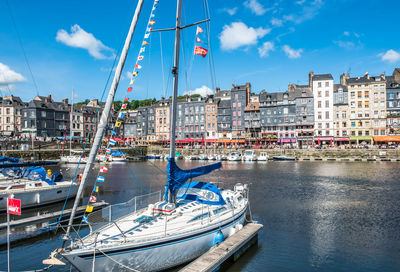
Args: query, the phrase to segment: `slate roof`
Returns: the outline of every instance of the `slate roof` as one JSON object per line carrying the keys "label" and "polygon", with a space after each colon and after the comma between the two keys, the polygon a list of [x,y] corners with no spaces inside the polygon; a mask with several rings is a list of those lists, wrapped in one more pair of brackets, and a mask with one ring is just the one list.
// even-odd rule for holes
{"label": "slate roof", "polygon": [[348,78],[346,81],[347,85],[352,84],[371,83],[380,82],[385,82],[385,80],[383,77],[379,76],[370,76],[369,78],[365,76],[364,77],[360,77]]}
{"label": "slate roof", "polygon": [[331,74],[315,74],[314,76],[313,74],[312,80],[314,81],[329,80],[333,80],[333,78]]}
{"label": "slate roof", "polygon": [[343,91],[347,92],[348,90],[347,86],[339,84],[334,84],[334,92],[338,92],[338,91],[341,87],[343,90]]}
{"label": "slate roof", "polygon": [[400,88],[400,84],[397,82],[395,80],[394,76],[386,76],[386,88],[389,89],[398,89]]}

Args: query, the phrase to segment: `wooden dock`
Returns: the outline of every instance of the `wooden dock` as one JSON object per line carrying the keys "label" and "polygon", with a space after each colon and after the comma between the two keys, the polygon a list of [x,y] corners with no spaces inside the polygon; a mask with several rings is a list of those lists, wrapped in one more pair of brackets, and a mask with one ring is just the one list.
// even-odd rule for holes
{"label": "wooden dock", "polygon": [[210,250],[183,268],[178,272],[206,272],[215,271],[219,269],[217,268],[232,256],[235,260],[246,250],[254,243],[257,241],[258,233],[263,227],[263,225],[255,223],[249,223],[243,227],[243,229],[239,231],[222,242],[219,246],[211,248]]}
{"label": "wooden dock", "polygon": [[[17,220],[10,221],[10,227],[19,227],[40,223],[46,221],[50,221],[53,219],[58,219],[61,214],[61,211],[56,211],[58,212],[54,212],[46,213],[36,216],[29,217]],[[93,211],[99,210],[103,207],[108,205],[109,204],[103,201],[102,202],[94,203],[93,206],[94,206]],[[77,208],[76,215],[77,218],[81,217],[84,213],[86,208],[86,206],[81,206]],[[66,209],[62,214],[61,222],[67,219],[70,215],[72,211],[72,209]],[[0,230],[6,229],[7,227],[7,222],[0,224]]]}

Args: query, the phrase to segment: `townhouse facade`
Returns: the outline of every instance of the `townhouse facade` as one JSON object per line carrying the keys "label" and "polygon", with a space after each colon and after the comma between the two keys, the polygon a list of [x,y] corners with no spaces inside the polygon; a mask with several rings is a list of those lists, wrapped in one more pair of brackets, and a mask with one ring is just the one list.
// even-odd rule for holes
{"label": "townhouse facade", "polygon": [[[399,81],[396,81],[394,74],[393,76],[386,76],[386,92],[387,114],[387,135],[400,135],[400,76],[399,77]],[[399,73],[400,74],[400,70]]]}
{"label": "townhouse facade", "polygon": [[165,99],[163,99],[155,104],[155,132],[156,140],[161,141],[168,141],[170,137],[170,101]]}
{"label": "townhouse facade", "polygon": [[206,133],[205,135],[206,139],[217,139],[218,137],[218,103],[219,99],[215,98],[214,95],[213,95],[206,97],[205,104],[205,127]]}
{"label": "townhouse facade", "polygon": [[176,130],[177,140],[189,139],[203,139],[206,135],[206,122],[205,99],[200,96],[198,97],[192,97],[186,96],[186,99],[178,100],[178,112]]}
{"label": "townhouse facade", "polygon": [[1,100],[0,103],[0,134],[3,136],[13,136],[18,135],[21,131],[22,126],[21,123],[21,109],[26,106],[24,102],[18,97],[12,95],[3,97]]}
{"label": "townhouse facade", "polygon": [[348,90],[346,86],[339,84],[335,84],[334,87],[334,127],[335,131],[334,134],[336,142],[344,143],[348,143],[348,139],[349,133],[349,124],[348,120],[349,116],[348,97]]}

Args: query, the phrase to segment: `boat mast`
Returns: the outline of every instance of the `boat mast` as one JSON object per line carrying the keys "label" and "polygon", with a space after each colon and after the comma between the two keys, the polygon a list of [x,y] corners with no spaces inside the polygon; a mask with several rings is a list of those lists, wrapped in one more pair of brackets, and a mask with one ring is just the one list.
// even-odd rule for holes
{"label": "boat mast", "polygon": [[112,84],[110,88],[104,109],[102,113],[100,121],[98,127],[90,153],[88,159],[87,163],[85,167],[81,181],[75,200],[74,204],[69,221],[66,233],[64,237],[64,242],[63,246],[64,248],[65,242],[69,239],[69,235],[73,221],[83,190],[85,184],[90,170],[91,169],[99,148],[101,144],[102,140],[108,121],[111,109],[113,104],[115,93],[117,89],[121,75],[129,49],[130,45],[142,7],[144,0],[138,0],[137,6],[130,27],[129,32],[126,38],[125,42],[115,73]]}
{"label": "boat mast", "polygon": [[70,155],[71,157],[72,147],[72,131],[73,123],[72,125],[73,121],[73,102],[74,90],[72,90],[71,104],[71,108],[70,123]]}
{"label": "boat mast", "polygon": [[[173,82],[173,94],[172,98],[171,109],[172,113],[170,114],[171,118],[170,129],[170,145],[169,158],[174,161],[175,157],[175,145],[176,123],[177,102],[178,84],[179,65],[180,49],[180,43],[181,21],[181,16],[182,0],[177,0],[176,26],[175,30],[174,61],[174,66],[172,69],[172,74],[174,75]],[[168,202],[173,202],[173,196],[168,192]]]}

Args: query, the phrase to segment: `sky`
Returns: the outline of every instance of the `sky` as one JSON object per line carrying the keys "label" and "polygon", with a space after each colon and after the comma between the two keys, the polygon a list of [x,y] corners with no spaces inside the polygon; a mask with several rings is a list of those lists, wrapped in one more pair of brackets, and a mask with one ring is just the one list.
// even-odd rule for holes
{"label": "sky", "polygon": [[[197,44],[209,50],[205,58],[193,55],[196,36],[196,26],[183,29],[179,86],[179,94],[193,93],[210,94],[215,88],[230,89],[233,84],[251,83],[253,92],[257,93],[264,89],[269,92],[285,91],[290,83],[307,84],[309,70],[318,73],[331,73],[337,83],[341,73],[348,72],[352,76],[361,76],[368,72],[372,75],[391,74],[396,67],[400,67],[400,36],[398,32],[398,21],[399,1],[345,0],[299,0],[295,1],[243,0],[183,0],[182,24],[186,25],[203,20],[208,17],[203,7],[207,3],[211,21],[199,25],[205,32],[198,34],[202,42]],[[0,0],[0,88],[2,96],[12,94],[28,101],[38,94],[45,96],[51,93],[55,100],[71,97],[71,91],[75,92],[74,101],[99,98],[105,88],[108,92],[107,78],[113,71],[113,64],[125,39],[137,2],[136,0],[94,1],[58,1]],[[152,33],[141,64],[142,68],[133,86],[132,99],[169,97],[172,93],[171,71],[173,56],[174,31]],[[142,42],[153,1],[145,0],[115,99],[121,99],[129,85],[131,76]],[[171,0],[160,0],[155,15],[153,29],[171,28],[175,25],[176,3]]]}

